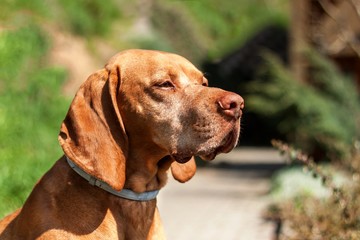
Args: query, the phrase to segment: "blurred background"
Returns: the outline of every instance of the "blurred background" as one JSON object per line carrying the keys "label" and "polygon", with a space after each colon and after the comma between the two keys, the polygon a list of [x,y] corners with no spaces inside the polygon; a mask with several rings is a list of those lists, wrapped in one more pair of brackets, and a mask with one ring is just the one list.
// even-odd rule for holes
{"label": "blurred background", "polygon": [[158,49],[177,53],[187,58],[204,71],[211,85],[239,93],[244,97],[246,104],[239,147],[229,156],[221,155],[211,164],[200,162],[197,176],[185,186],[171,182],[160,197],[160,211],[164,212],[164,225],[171,239],[360,239],[360,200],[359,126],[360,48],[360,0],[222,0],[137,0],[133,1],[117,0],[1,0],[0,5],[0,218],[22,205],[37,180],[63,154],[56,140],[60,124],[78,87],[91,73],[103,67],[104,63],[115,53],[128,48]]}

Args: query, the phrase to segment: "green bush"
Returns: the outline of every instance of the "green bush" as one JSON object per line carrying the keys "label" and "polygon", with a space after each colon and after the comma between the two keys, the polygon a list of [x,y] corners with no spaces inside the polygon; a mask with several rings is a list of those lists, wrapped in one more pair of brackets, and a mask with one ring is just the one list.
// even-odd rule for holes
{"label": "green bush", "polygon": [[120,9],[113,0],[109,0],[105,2],[101,0],[94,0],[90,1],[86,0],[59,0],[64,12],[63,18],[68,24],[72,32],[79,35],[86,36],[99,35],[103,35],[109,32],[111,28],[113,21],[120,16]]}
{"label": "green bush", "polygon": [[0,75],[1,80],[5,85],[1,91],[8,90],[6,89],[20,88],[24,86],[24,81],[19,75],[24,72],[29,72],[38,62],[42,55],[43,55],[48,51],[49,44],[43,32],[35,25],[30,25],[14,31],[6,31],[1,34],[0,43],[0,64],[1,68]]}
{"label": "green bush", "polygon": [[3,31],[0,35],[0,151],[0,217],[20,206],[29,193],[34,184],[62,153],[57,141],[57,136],[61,121],[65,115],[68,103],[60,95],[61,86],[66,76],[65,70],[43,66],[47,58],[45,58],[49,45],[46,35],[35,24],[10,31]]}
{"label": "green bush", "polygon": [[[162,45],[166,50],[175,51],[179,54],[187,57],[191,61],[196,64],[203,60],[205,53],[205,49],[204,40],[197,30],[197,24],[189,18],[192,17],[186,13],[186,9],[184,7],[184,3],[167,1],[154,1],[152,8],[153,13],[151,19],[154,26],[161,40]],[[160,44],[157,44],[158,47]]]}
{"label": "green bush", "polygon": [[34,0],[30,1],[26,0],[2,0],[1,3],[0,20],[6,20],[12,18],[18,13],[22,15],[31,15],[40,17],[41,16],[45,16],[49,17],[50,13],[49,8],[51,8],[51,6],[46,4],[46,1],[40,0]]}
{"label": "green bush", "polygon": [[248,89],[250,93],[247,97],[247,109],[267,118],[277,120],[276,128],[286,136],[286,140],[309,153],[323,153],[325,158],[332,159],[345,159],[349,154],[353,141],[359,137],[359,128],[358,124],[360,113],[360,105],[358,97],[357,89],[354,82],[338,72],[326,59],[313,52],[307,54],[312,70],[310,83],[304,83],[296,80],[291,74],[277,59],[270,55],[267,55],[267,66],[263,74],[263,80],[255,81],[249,85]]}
{"label": "green bush", "polygon": [[220,4],[218,0],[197,0],[195,1],[182,1],[182,3],[188,10],[194,21],[194,23],[197,27],[197,31],[201,32],[201,35],[206,37],[206,41],[202,42],[208,51],[208,57],[214,60],[240,47],[252,36],[260,29],[264,26],[272,25],[283,26],[287,26],[289,17],[288,4],[288,0],[275,0],[271,1],[265,0],[242,0],[222,1]]}

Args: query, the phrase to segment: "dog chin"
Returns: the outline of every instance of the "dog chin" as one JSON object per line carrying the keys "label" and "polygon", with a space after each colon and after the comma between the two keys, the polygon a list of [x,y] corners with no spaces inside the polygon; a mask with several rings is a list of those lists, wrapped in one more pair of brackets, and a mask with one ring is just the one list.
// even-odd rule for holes
{"label": "dog chin", "polygon": [[199,156],[202,160],[206,161],[210,161],[214,159],[218,154],[223,153],[227,153],[231,151],[237,144],[239,136],[240,129],[236,127],[230,131],[219,143],[214,146],[200,150],[201,151],[178,151],[172,154],[170,154],[173,159],[179,163],[185,163],[189,161],[194,155]]}
{"label": "dog chin", "polygon": [[215,159],[216,156],[221,153],[227,153],[231,151],[237,144],[238,139],[239,135],[237,130],[233,130],[220,142],[218,146],[209,150],[199,154],[200,158],[206,161],[210,161],[214,159]]}

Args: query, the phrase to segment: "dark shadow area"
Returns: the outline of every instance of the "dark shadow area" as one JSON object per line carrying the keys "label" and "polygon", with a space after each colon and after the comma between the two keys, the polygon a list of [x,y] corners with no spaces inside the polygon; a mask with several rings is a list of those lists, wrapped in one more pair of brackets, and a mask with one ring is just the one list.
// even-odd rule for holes
{"label": "dark shadow area", "polygon": [[265,119],[250,111],[246,107],[246,95],[250,93],[247,90],[247,84],[258,78],[258,75],[264,66],[264,62],[263,55],[265,51],[271,52],[281,59],[286,65],[289,62],[288,51],[289,42],[287,29],[283,27],[270,25],[257,32],[254,36],[244,43],[240,48],[236,49],[216,62],[204,62],[202,68],[210,82],[210,86],[222,88],[226,90],[235,92],[241,95],[245,98],[245,108],[242,123],[241,146],[270,146],[270,141],[275,138],[279,139],[283,139],[282,135],[276,130],[276,120]]}

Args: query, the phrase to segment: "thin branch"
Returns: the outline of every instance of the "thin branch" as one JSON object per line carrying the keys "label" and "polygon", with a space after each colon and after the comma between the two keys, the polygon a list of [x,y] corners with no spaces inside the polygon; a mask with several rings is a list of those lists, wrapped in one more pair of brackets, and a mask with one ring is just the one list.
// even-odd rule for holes
{"label": "thin branch", "polygon": [[290,161],[299,161],[306,166],[309,171],[311,171],[314,178],[320,178],[323,185],[330,190],[334,198],[334,202],[338,204],[338,205],[342,211],[343,217],[348,220],[350,215],[349,210],[350,206],[349,205],[349,200],[344,192],[343,188],[337,186],[333,180],[332,177],[325,173],[314,161],[310,156],[299,150],[294,148],[283,142],[278,140],[272,140],[271,142],[273,146],[279,150],[282,154],[286,154],[289,157]]}

